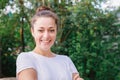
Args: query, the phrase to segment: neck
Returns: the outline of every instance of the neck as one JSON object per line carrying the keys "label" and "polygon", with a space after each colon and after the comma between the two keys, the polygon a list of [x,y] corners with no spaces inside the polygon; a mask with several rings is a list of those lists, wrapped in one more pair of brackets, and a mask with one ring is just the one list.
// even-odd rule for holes
{"label": "neck", "polygon": [[50,51],[52,50],[44,50],[38,49],[36,46],[34,50],[33,49],[34,52],[43,56],[50,57],[54,57],[55,55]]}

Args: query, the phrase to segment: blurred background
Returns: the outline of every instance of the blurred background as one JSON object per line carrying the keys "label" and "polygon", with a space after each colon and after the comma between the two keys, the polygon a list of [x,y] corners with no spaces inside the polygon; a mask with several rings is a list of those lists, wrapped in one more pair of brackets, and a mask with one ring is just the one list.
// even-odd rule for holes
{"label": "blurred background", "polygon": [[0,0],[0,78],[7,77],[15,77],[16,75],[16,59],[20,52],[26,51],[30,51],[34,48],[35,44],[30,32],[30,19],[33,15],[34,14],[37,7],[43,5],[48,6],[54,9],[54,11],[58,14],[59,18],[59,30],[58,32],[56,41],[52,49],[56,54],[62,54],[70,56],[78,70],[80,74],[80,76],[84,78],[84,80],[120,80],[120,0]]}

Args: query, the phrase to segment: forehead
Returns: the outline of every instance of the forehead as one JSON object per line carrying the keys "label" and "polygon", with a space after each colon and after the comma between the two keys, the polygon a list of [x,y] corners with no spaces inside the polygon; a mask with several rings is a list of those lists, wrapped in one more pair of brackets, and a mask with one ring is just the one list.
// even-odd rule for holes
{"label": "forehead", "polygon": [[53,18],[49,17],[39,17],[41,18],[37,18],[34,24],[34,27],[56,27],[55,20]]}

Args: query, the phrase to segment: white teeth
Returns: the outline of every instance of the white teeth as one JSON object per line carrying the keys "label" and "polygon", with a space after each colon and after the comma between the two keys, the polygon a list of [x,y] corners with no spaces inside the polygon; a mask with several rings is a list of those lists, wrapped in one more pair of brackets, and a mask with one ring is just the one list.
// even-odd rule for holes
{"label": "white teeth", "polygon": [[47,43],[50,41],[43,41],[41,42]]}
{"label": "white teeth", "polygon": [[42,42],[48,43],[50,41],[44,41]]}

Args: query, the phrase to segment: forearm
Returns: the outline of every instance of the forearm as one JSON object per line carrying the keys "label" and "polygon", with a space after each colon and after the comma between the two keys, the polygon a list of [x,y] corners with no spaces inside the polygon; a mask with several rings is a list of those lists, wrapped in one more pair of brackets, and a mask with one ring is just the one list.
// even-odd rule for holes
{"label": "forearm", "polygon": [[35,70],[31,69],[26,69],[22,71],[18,74],[17,75],[17,80],[37,80],[37,75]]}

